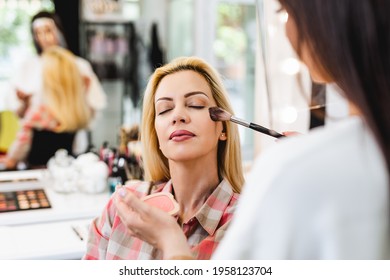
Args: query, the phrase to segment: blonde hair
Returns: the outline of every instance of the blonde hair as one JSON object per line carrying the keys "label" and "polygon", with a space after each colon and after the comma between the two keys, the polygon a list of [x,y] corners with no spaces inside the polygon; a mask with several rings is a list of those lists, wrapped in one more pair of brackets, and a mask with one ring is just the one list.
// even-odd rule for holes
{"label": "blonde hair", "polygon": [[[145,179],[153,181],[170,180],[170,175],[168,161],[160,150],[157,135],[154,124],[155,118],[154,98],[158,85],[165,76],[182,71],[189,70],[193,71],[201,75],[207,82],[211,90],[217,106],[229,112],[233,112],[226,90],[218,73],[208,64],[200,58],[192,57],[182,57],[174,60],[170,63],[156,69],[149,81],[143,99],[143,108],[141,130],[141,136],[143,148],[143,157],[145,173]],[[241,161],[241,152],[239,136],[237,125],[230,122],[224,122],[223,125],[227,137],[227,141],[219,141],[218,148],[218,172],[220,177],[226,179],[231,185],[234,191],[239,193],[244,183],[244,179]]]}
{"label": "blonde hair", "polygon": [[92,112],[90,107],[87,102],[86,89],[86,85],[84,80],[76,63],[75,56],[70,52],[58,46],[47,49],[42,53],[43,69],[43,97],[48,109],[55,119],[60,123],[56,131],[61,132],[67,131],[72,132],[87,127],[92,117]]}

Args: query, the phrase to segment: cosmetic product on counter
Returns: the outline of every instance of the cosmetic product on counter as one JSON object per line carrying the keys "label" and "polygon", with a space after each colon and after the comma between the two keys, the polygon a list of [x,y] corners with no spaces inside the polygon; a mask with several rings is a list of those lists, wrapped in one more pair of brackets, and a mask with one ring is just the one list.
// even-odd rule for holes
{"label": "cosmetic product on counter", "polygon": [[107,190],[107,179],[109,172],[108,166],[103,161],[99,160],[99,156],[93,153],[86,153],[78,156],[74,162],[74,166],[77,171],[78,178],[77,182],[78,190],[87,193],[99,193]]}
{"label": "cosmetic product on counter", "polygon": [[99,154],[100,160],[104,161],[108,166],[109,164],[109,159],[110,149],[108,148],[108,144],[109,144],[106,140],[102,145],[100,149]]}
{"label": "cosmetic product on counter", "polygon": [[67,151],[63,149],[59,149],[52,158],[50,158],[47,164],[47,168],[49,172],[49,179],[51,187],[56,191],[62,193],[69,193],[77,191],[78,172],[75,167],[74,164],[75,159],[70,155],[69,156]]}
{"label": "cosmetic product on counter", "polygon": [[28,210],[32,210],[46,208],[51,208],[51,205],[45,193],[44,189],[32,189],[30,190],[22,190],[14,191],[0,192],[0,213],[6,212]]}
{"label": "cosmetic product on counter", "polygon": [[119,155],[119,154],[115,149],[115,156],[112,165],[111,172],[108,178],[108,183],[110,191],[112,194],[114,192],[117,185],[120,184],[124,184],[127,180],[126,167],[127,163],[125,158],[124,157]]}

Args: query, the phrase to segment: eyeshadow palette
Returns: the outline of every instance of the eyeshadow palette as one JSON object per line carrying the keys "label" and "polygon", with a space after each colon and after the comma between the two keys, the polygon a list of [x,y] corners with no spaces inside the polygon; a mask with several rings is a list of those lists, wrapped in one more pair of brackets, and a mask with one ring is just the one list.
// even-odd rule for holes
{"label": "eyeshadow palette", "polygon": [[0,213],[5,212],[30,210],[46,208],[51,208],[51,205],[45,193],[44,189],[35,189],[31,190],[24,190],[4,192],[0,192]]}

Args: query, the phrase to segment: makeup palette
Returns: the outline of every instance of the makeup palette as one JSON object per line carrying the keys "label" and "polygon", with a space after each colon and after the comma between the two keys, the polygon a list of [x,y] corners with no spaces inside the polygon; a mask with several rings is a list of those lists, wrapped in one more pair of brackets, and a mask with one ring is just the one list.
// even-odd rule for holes
{"label": "makeup palette", "polygon": [[179,213],[180,208],[179,204],[176,201],[171,193],[160,192],[143,197],[141,200],[148,204],[158,208],[166,212],[171,215],[175,215]]}
{"label": "makeup palette", "polygon": [[0,213],[4,212],[19,211],[39,209],[46,208],[51,208],[51,205],[45,193],[44,189],[34,189],[32,190],[23,190],[4,192],[0,192]]}

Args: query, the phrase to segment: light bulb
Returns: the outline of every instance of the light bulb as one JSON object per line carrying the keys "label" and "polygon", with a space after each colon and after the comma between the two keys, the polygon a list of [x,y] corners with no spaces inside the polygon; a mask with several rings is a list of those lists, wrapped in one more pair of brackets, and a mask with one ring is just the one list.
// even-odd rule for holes
{"label": "light bulb", "polygon": [[291,75],[296,75],[300,70],[300,63],[297,59],[293,58],[286,58],[281,64],[281,71],[286,74]]}
{"label": "light bulb", "polygon": [[287,106],[281,110],[281,118],[282,122],[289,124],[290,124],[294,123],[297,119],[298,114],[296,108],[292,106]]}
{"label": "light bulb", "polygon": [[280,12],[279,19],[283,24],[287,22],[288,18],[288,13],[286,12],[282,12],[281,14]]}

